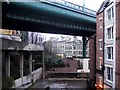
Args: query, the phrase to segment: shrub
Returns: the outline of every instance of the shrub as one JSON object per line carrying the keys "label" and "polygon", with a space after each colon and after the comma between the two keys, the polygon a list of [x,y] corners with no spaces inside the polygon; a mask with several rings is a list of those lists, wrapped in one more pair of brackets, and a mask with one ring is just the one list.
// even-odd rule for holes
{"label": "shrub", "polygon": [[14,79],[12,77],[6,76],[7,77],[3,77],[2,80],[2,88],[11,88],[14,84]]}

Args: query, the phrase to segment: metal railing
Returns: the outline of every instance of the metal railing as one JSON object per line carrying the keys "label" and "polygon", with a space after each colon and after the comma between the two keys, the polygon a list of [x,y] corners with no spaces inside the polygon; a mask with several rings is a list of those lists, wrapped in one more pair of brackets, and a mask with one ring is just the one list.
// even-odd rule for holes
{"label": "metal railing", "polygon": [[94,15],[96,15],[96,11],[89,9],[84,7],[70,2],[63,0],[37,0],[41,2],[46,2],[60,5],[66,7],[79,11],[83,11],[82,12]]}

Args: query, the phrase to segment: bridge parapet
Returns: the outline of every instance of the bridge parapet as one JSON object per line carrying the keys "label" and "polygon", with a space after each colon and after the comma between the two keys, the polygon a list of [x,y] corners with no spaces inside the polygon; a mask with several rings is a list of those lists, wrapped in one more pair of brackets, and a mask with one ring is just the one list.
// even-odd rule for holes
{"label": "bridge parapet", "polygon": [[38,1],[51,3],[54,4],[55,4],[66,7],[67,8],[79,11],[84,13],[87,14],[94,16],[96,16],[96,11],[89,9],[84,7],[70,2],[63,0],[38,0]]}

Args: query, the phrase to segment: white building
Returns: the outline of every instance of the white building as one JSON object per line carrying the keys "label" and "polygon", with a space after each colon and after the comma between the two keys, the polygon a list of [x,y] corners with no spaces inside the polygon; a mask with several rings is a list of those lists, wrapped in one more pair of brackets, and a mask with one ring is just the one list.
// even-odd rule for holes
{"label": "white building", "polygon": [[[74,57],[72,56],[78,57],[82,57],[82,50],[83,46],[82,48],[83,44],[82,41],[77,39],[77,37],[75,36],[73,36],[73,40],[66,40],[58,41],[60,40],[52,41],[52,52],[56,53],[57,54],[62,54],[67,58]],[[86,53],[87,55],[85,56],[89,57],[89,48],[87,44],[87,48]]]}
{"label": "white building", "polygon": [[104,15],[105,19],[104,21],[105,25],[104,30],[104,39],[105,37],[104,44],[104,51],[105,49],[104,54],[104,61],[105,67],[104,78],[105,76],[104,80],[104,84],[106,85],[104,85],[106,88],[111,87],[111,88],[115,88],[115,47],[116,49],[115,42],[116,42],[115,37],[115,21],[116,23],[115,18],[115,12],[114,3],[112,2],[108,5],[110,6],[107,6],[104,12],[105,13]]}

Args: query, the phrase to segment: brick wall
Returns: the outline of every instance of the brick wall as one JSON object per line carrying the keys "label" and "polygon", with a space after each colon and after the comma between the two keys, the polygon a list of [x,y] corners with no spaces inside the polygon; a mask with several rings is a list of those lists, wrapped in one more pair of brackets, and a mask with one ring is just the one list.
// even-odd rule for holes
{"label": "brick wall", "polygon": [[55,70],[56,72],[61,73],[66,73],[73,72],[77,72],[77,62],[79,61],[75,60],[65,60],[64,62],[69,64],[69,67],[56,67]]}
{"label": "brick wall", "polygon": [[[100,57],[102,57],[102,65],[103,63],[103,41],[104,41],[103,38],[104,35],[103,34],[104,27],[103,24],[104,21],[103,20],[104,17],[102,16],[104,15],[103,12],[97,15],[97,24],[96,37],[96,69],[99,69],[100,71]],[[98,86],[99,82],[99,76],[103,77],[101,76],[103,75],[99,73],[101,72],[96,72],[96,83]],[[102,41],[102,50],[100,50],[100,40],[102,40],[101,43]],[[100,26],[100,24],[101,24],[101,25]]]}
{"label": "brick wall", "polygon": [[116,4],[116,81],[115,79],[116,83],[116,88],[120,88],[120,0],[115,0],[117,1]]}
{"label": "brick wall", "polygon": [[[98,40],[102,39],[102,46],[103,48],[103,13],[100,13],[97,17],[97,24],[96,37],[96,68],[99,69],[100,64],[99,57],[103,57],[103,50],[100,50],[100,41]],[[102,28],[100,28],[100,24],[102,20],[102,26],[101,24]],[[102,19],[99,18],[101,18],[102,16]]]}
{"label": "brick wall", "polygon": [[95,49],[94,42],[95,44],[94,40],[94,36],[92,36],[90,40],[90,44],[89,45],[90,49],[89,53],[90,57],[90,79],[94,81],[95,79],[94,75],[95,77]]}

